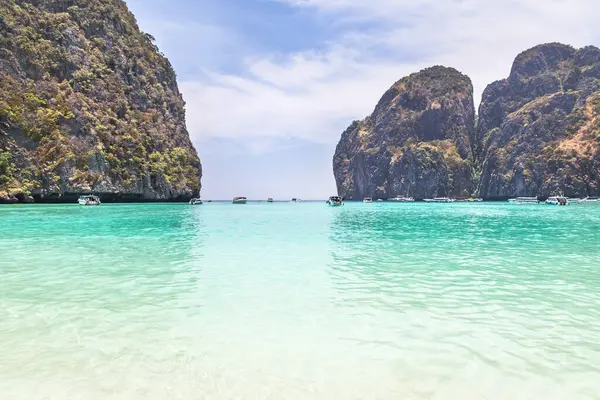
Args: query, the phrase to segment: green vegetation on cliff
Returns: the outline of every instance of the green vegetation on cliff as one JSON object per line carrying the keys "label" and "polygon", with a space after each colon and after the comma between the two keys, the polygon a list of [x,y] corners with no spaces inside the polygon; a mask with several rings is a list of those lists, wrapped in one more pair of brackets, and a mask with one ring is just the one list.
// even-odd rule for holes
{"label": "green vegetation on cliff", "polygon": [[164,200],[183,199],[197,194],[200,189],[201,165],[186,129],[184,102],[178,90],[175,73],[167,59],[158,51],[151,36],[140,31],[133,16],[122,0],[0,0],[0,199],[25,199],[31,195],[48,198],[91,191],[120,198],[135,198],[147,200]]}
{"label": "green vegetation on cliff", "polygon": [[578,49],[562,44],[552,43],[534,47],[518,55],[508,78],[491,84],[485,90],[480,108],[480,121],[478,136],[480,145],[481,177],[478,190],[481,196],[488,198],[503,198],[513,196],[548,196],[558,192],[573,197],[600,194],[600,49],[590,46]]}
{"label": "green vegetation on cliff", "polygon": [[353,123],[344,133],[334,156],[334,173],[340,194],[351,199],[361,199],[365,197],[387,198],[397,196],[411,196],[418,198],[445,196],[468,197],[474,190],[472,141],[474,134],[474,122],[473,89],[470,79],[454,69],[436,66],[408,76],[395,83],[383,96],[372,114],[364,120]]}

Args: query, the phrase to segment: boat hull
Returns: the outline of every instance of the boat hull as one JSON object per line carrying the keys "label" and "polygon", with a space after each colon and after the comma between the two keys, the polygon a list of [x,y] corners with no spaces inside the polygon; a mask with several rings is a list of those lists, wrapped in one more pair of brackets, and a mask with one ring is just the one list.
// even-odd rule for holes
{"label": "boat hull", "polygon": [[559,198],[550,198],[545,201],[545,204],[548,205],[569,205],[569,203],[568,199],[567,199],[563,197]]}
{"label": "boat hull", "polygon": [[330,206],[336,207],[344,205],[343,204],[343,199],[339,196],[332,196],[327,200],[327,204]]}
{"label": "boat hull", "polygon": [[397,197],[387,200],[390,202],[414,202],[414,198],[410,197]]}
{"label": "boat hull", "polygon": [[511,204],[515,204],[519,205],[526,204],[538,204],[541,202],[536,198],[530,198],[524,197],[526,198],[516,198],[510,199],[507,201]]}
{"label": "boat hull", "polygon": [[86,199],[78,199],[78,204],[84,206],[97,206],[101,204],[99,200],[98,201]]}
{"label": "boat hull", "polygon": [[579,203],[600,203],[600,199],[595,199],[584,198],[579,200]]}
{"label": "boat hull", "polygon": [[247,200],[235,200],[231,202],[234,204],[246,204],[247,202]]}

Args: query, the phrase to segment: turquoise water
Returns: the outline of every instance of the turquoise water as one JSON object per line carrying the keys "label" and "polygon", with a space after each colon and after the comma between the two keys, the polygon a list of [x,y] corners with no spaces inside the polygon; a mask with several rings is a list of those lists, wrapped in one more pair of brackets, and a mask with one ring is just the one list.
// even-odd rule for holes
{"label": "turquoise water", "polygon": [[321,202],[235,205],[209,202],[201,206],[171,204],[79,206],[75,205],[0,206],[0,394],[7,399],[581,399],[600,399],[600,207],[589,205],[562,207],[540,205],[522,206],[503,204],[351,204],[331,209]]}

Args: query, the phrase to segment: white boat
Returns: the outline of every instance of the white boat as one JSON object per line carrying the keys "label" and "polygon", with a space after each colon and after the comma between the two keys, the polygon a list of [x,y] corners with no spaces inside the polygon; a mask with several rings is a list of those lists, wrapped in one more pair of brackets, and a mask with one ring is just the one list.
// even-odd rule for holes
{"label": "white boat", "polygon": [[377,202],[382,202],[385,200],[381,199],[378,199]]}
{"label": "white boat", "polygon": [[371,197],[367,197],[363,199],[363,203],[372,203],[373,201]]}
{"label": "white boat", "polygon": [[464,199],[456,199],[453,201],[458,202],[481,202],[484,200],[480,198],[466,198]]}
{"label": "white boat", "polygon": [[232,201],[233,204],[246,204],[247,202],[247,198],[242,196],[238,196],[240,197],[234,197]]}
{"label": "white boat", "polygon": [[78,204],[88,206],[96,205],[100,205],[102,203],[101,202],[98,196],[92,195],[86,195],[84,196],[80,196],[78,200]]}
{"label": "white boat", "polygon": [[538,204],[539,202],[538,198],[536,197],[518,197],[510,199],[507,201],[512,204]]}
{"label": "white boat", "polygon": [[203,203],[203,201],[199,198],[192,198],[189,202],[190,205],[202,205]]}
{"label": "white boat", "polygon": [[399,196],[389,199],[389,201],[394,202],[414,202],[414,198],[410,197],[406,197]]}
{"label": "white boat", "polygon": [[341,206],[343,205],[343,201],[342,197],[338,196],[332,196],[328,199],[327,204],[329,204],[331,206],[338,207],[336,206]]}
{"label": "white boat", "polygon": [[455,201],[455,200],[445,197],[435,197],[437,198],[429,199],[424,199],[425,202],[438,203],[450,203]]}
{"label": "white boat", "polygon": [[590,196],[581,199],[577,202],[582,203],[600,203],[600,197],[596,196]]}
{"label": "white boat", "polygon": [[268,198],[267,201],[269,203],[273,203],[274,201],[274,199],[272,198]]}
{"label": "white boat", "polygon": [[567,198],[563,196],[550,196],[545,202],[545,204],[552,205],[569,205],[569,202]]}

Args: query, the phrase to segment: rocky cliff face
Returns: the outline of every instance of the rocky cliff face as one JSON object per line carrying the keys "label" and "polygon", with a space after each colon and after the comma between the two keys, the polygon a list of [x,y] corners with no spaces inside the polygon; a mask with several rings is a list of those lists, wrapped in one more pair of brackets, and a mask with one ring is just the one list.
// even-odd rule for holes
{"label": "rocky cliff face", "polygon": [[366,196],[385,198],[401,195],[422,198],[437,196],[466,197],[473,194],[488,199],[503,199],[516,196],[548,196],[561,193],[570,197],[600,195],[600,49],[590,46],[580,49],[555,43],[537,46],[522,53],[515,59],[509,78],[490,84],[484,92],[475,129],[471,85],[468,78],[454,70],[441,67],[430,68],[400,80],[383,96],[372,115],[361,121],[354,122],[343,134],[335,153],[333,164],[339,194],[350,199],[360,199]]}
{"label": "rocky cliff face", "polygon": [[43,201],[70,201],[79,194],[93,192],[108,200],[185,200],[200,191],[201,163],[186,131],[184,103],[177,86],[175,73],[167,59],[158,51],[151,36],[140,31],[133,16],[121,0],[0,0],[0,201],[24,201],[33,197]]}
{"label": "rocky cliff face", "polygon": [[513,196],[546,196],[556,193],[572,196],[598,195],[600,191],[600,49],[591,46],[576,50],[572,47],[560,44],[545,44],[518,54],[508,78],[489,85],[484,92],[479,111],[478,142],[481,167],[481,178],[478,188],[480,195],[487,198],[503,198]]}
{"label": "rocky cliff face", "polygon": [[412,196],[419,199],[441,196],[468,197],[474,189],[472,162],[473,158],[474,118],[473,90],[470,79],[454,69],[436,66],[404,78],[397,82],[384,94],[372,114],[362,121],[356,121],[344,132],[335,152],[333,164],[338,193],[348,199],[361,199],[365,197],[386,198],[397,196]]}

